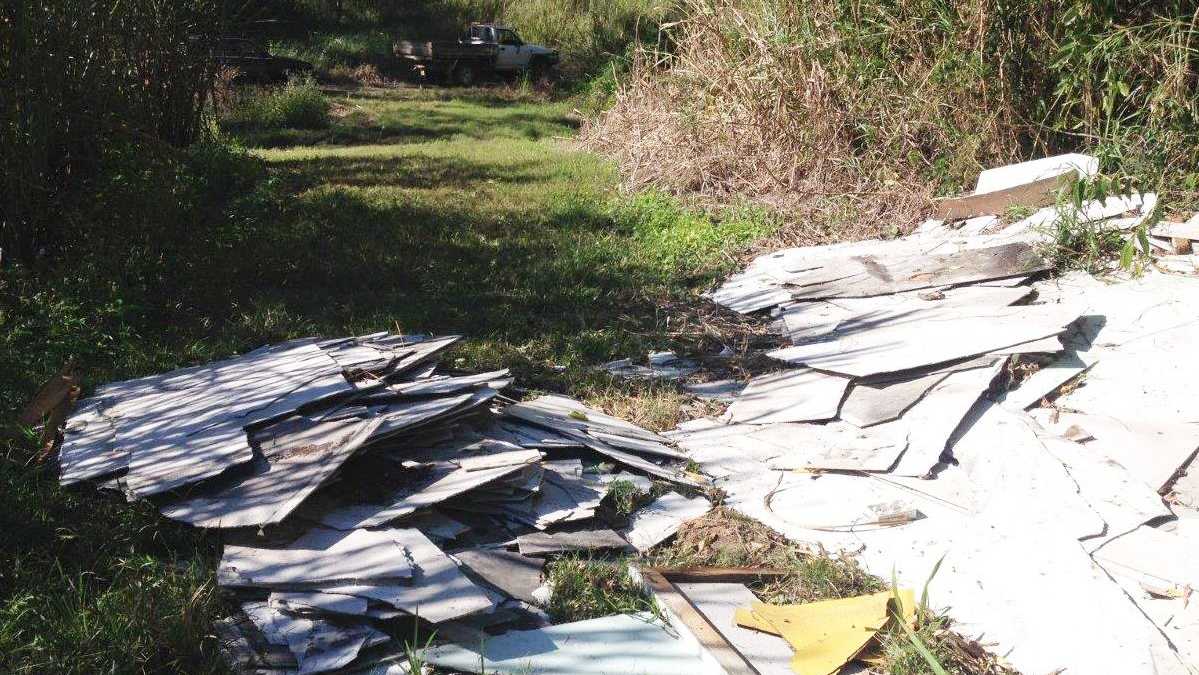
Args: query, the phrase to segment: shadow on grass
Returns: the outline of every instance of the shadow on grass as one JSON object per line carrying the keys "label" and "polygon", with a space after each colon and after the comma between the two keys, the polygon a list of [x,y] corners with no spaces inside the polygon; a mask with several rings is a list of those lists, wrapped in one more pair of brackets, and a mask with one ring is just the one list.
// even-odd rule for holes
{"label": "shadow on grass", "polygon": [[[623,253],[618,241],[607,234],[613,223],[600,204],[565,204],[537,216],[516,217],[510,212],[463,204],[423,203],[403,197],[369,198],[358,190],[335,188],[320,189],[301,197],[292,212],[296,220],[247,254],[234,296],[251,305],[267,304],[289,315],[317,317],[320,324],[335,325],[372,316],[380,327],[397,323],[407,329],[459,333],[517,343],[549,339],[562,345],[589,331],[604,332],[634,317],[653,317],[651,298],[641,292],[654,273]],[[385,174],[388,162],[354,162],[351,169],[357,174]],[[459,174],[456,181],[467,182],[470,178]]]}
{"label": "shadow on grass", "polygon": [[411,189],[465,190],[486,183],[500,188],[535,184],[551,178],[552,168],[539,161],[509,162],[501,165],[489,162],[479,162],[457,157],[444,157],[419,152],[395,157],[352,157],[328,156],[317,159],[301,159],[276,161],[272,163],[291,190],[298,192],[322,185],[365,188],[376,187]]}
{"label": "shadow on grass", "polygon": [[337,145],[341,146],[388,143],[419,143],[463,137],[480,140],[497,139],[513,139],[536,140],[570,135],[579,127],[579,122],[552,109],[547,110],[526,105],[503,104],[499,110],[490,103],[488,108],[469,110],[467,101],[453,99],[450,104],[463,104],[464,110],[443,111],[429,106],[418,106],[373,112],[355,111],[324,129],[258,129],[227,124],[222,128],[248,147],[279,148],[309,145]]}

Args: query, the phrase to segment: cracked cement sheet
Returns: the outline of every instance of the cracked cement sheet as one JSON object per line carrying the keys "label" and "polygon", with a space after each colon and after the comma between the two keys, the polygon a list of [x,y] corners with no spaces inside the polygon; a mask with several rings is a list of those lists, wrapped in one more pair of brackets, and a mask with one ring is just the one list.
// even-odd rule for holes
{"label": "cracked cement sheet", "polygon": [[768,356],[785,362],[858,377],[901,371],[965,358],[1059,334],[1080,315],[1075,310],[1061,306],[1034,305],[984,308],[915,311],[902,323],[889,322],[877,328],[863,325],[853,331],[839,332],[834,340],[793,346],[769,352]]}
{"label": "cracked cement sheet", "polygon": [[683,523],[701,517],[710,511],[712,507],[708,500],[700,495],[690,499],[676,493],[667,493],[634,513],[630,519],[630,524],[621,534],[640,552],[644,553],[675,534]]}
{"label": "cracked cement sheet", "polygon": [[288,646],[299,666],[298,675],[336,670],[353,662],[364,648],[387,642],[391,637],[367,624],[360,624],[343,626],[320,619],[291,616],[263,602],[252,602],[243,604],[243,609],[269,642]]}
{"label": "cracked cement sheet", "polygon": [[409,342],[410,336],[392,336],[400,345],[413,351],[405,355],[396,362],[385,376],[387,381],[396,381],[409,375],[430,360],[462,339],[459,335],[432,337],[418,341]]}
{"label": "cracked cement sheet", "polygon": [[1194,561],[1195,546],[1199,546],[1199,533],[1191,520],[1168,524],[1176,526],[1174,533],[1143,527],[1120,538],[1095,554],[1095,559],[1121,586],[1174,646],[1193,670],[1199,670],[1199,605],[1189,595],[1188,589],[1199,587]]}
{"label": "cracked cement sheet", "polygon": [[212,490],[161,506],[160,510],[164,516],[200,527],[225,528],[266,525],[281,522],[314,491],[334,474],[370,437],[382,422],[383,418],[344,420],[320,423],[297,417],[297,425],[280,425],[288,428],[267,441],[265,449],[256,459],[249,475],[233,478]]}
{"label": "cracked cement sheet", "polygon": [[481,666],[487,673],[536,673],[540,675],[610,675],[616,673],[627,675],[714,675],[723,671],[710,660],[703,659],[698,643],[684,639],[647,613],[624,614],[524,631],[513,631],[493,637],[481,646],[438,645],[423,650],[424,661],[436,667],[463,672],[477,672]]}
{"label": "cracked cement sheet", "polygon": [[63,439],[58,455],[60,467],[60,484],[65,486],[84,480],[101,477],[127,468],[130,455],[129,450],[117,447],[114,420],[105,412],[111,403],[106,398],[94,397],[79,403],[63,429]]}
{"label": "cracked cement sheet", "polygon": [[715,476],[722,475],[765,471],[767,462],[782,453],[781,449],[776,445],[764,443],[752,436],[751,432],[756,430],[753,425],[737,425],[723,424],[716,419],[694,420],[687,431],[672,435],[672,439],[687,452],[691,459],[703,465],[704,470]]}
{"label": "cracked cement sheet", "polygon": [[1199,521],[1186,520],[1174,523],[1175,531],[1168,531],[1161,527],[1143,525],[1110,540],[1093,552],[1093,558],[1107,569],[1135,579],[1144,586],[1160,591],[1199,589],[1199,563],[1196,559],[1196,554],[1199,550]]}
{"label": "cracked cement sheet", "polygon": [[684,459],[685,455],[663,443],[597,431],[589,431],[588,435],[617,448],[634,452],[673,459]]}
{"label": "cracked cement sheet", "polygon": [[597,528],[593,529],[577,529],[569,531],[552,533],[538,532],[522,535],[516,538],[520,554],[533,556],[572,551],[591,551],[612,549],[621,551],[629,549],[629,543],[618,533],[608,528]]}
{"label": "cracked cement sheet", "polygon": [[131,452],[127,482],[130,491],[140,497],[161,493],[215,475],[231,467],[254,459],[244,427],[289,414],[304,404],[352,391],[354,387],[343,377],[339,366],[322,350],[308,343],[294,348],[268,352],[217,363],[182,374],[169,374],[143,394],[116,400],[109,410],[116,427],[116,445]]}
{"label": "cracked cement sheet", "polygon": [[452,555],[470,571],[487,583],[513,598],[535,604],[539,603],[534,593],[542,584],[542,571],[546,561],[499,549],[476,548],[453,552]]}
{"label": "cracked cement sheet", "polygon": [[897,419],[920,400],[931,389],[947,377],[948,373],[939,372],[904,380],[876,384],[854,383],[840,409],[839,418],[861,428],[868,427]]}
{"label": "cracked cement sheet", "polygon": [[896,459],[906,446],[907,429],[893,429],[890,433],[899,433],[898,437],[869,430],[864,430],[843,422],[832,422],[824,425],[789,423],[746,427],[745,432],[751,440],[774,449],[777,454],[769,459],[768,466],[773,469],[786,470],[821,470],[886,471],[892,467]]}
{"label": "cracked cement sheet", "polygon": [[[858,558],[869,572],[888,579],[894,571],[900,584],[922,588],[939,559],[945,558],[929,589],[933,608],[951,608],[957,627],[965,635],[982,638],[1021,672],[1050,672],[1063,667],[1078,673],[1118,672],[1147,675],[1168,672],[1162,653],[1177,661],[1159,632],[1093,562],[1077,540],[1103,531],[1104,523],[1078,495],[1076,485],[1059,462],[1046,452],[1030,428],[999,406],[985,406],[953,449],[964,466],[947,468],[936,480],[902,482],[869,477],[825,475],[814,480],[864,481],[854,494],[836,484],[825,490],[829,510],[851,500],[859,506],[848,518],[876,503],[905,502],[927,516],[899,526],[832,532],[810,528],[812,494],[813,477],[761,470],[732,476],[724,485],[731,506],[800,542],[824,546],[831,551],[861,551]],[[958,476],[960,489],[969,493],[972,507],[963,496],[932,493],[947,476]]]}
{"label": "cracked cement sheet", "polygon": [[368,609],[368,603],[366,599],[349,596],[325,593],[318,591],[285,591],[271,593],[268,599],[268,604],[272,607],[293,613],[312,612],[318,612],[349,615],[354,616],[366,616]]}
{"label": "cracked cement sheet", "polygon": [[1062,354],[1021,382],[1018,387],[1007,391],[1002,400],[1003,405],[1013,410],[1023,410],[1038,404],[1041,400],[1057,391],[1062,385],[1081,374],[1094,364],[1095,360],[1089,353],[1069,351]]}
{"label": "cracked cement sheet", "polygon": [[895,421],[871,427],[877,433],[895,438],[905,433],[907,440],[907,447],[890,473],[907,476],[925,476],[937,465],[955,431],[1001,370],[1005,362],[1001,361],[989,368],[962,371],[950,374],[928,391],[921,400]]}
{"label": "cracked cement sheet", "polygon": [[448,462],[440,462],[428,467],[412,470],[412,482],[396,491],[389,502],[384,504],[356,504],[339,507],[314,518],[323,525],[341,530],[378,526],[485,485],[522,470],[530,461],[523,450],[513,454],[514,463],[473,472]]}
{"label": "cracked cement sheet", "polygon": [[779,422],[797,422],[827,420],[837,417],[838,409],[851,380],[847,378],[808,368],[799,368],[770,373],[753,378],[743,391],[729,407],[726,414],[731,423],[764,424]]}
{"label": "cracked cement sheet", "polygon": [[1100,280],[1083,273],[1073,273],[1035,284],[1038,294],[1049,302],[1061,301],[1075,303],[1084,317],[1084,327],[1077,332],[1075,349],[1083,349],[1098,361],[1088,370],[1084,384],[1058,400],[1060,407],[1085,413],[1120,417],[1132,410],[1146,411],[1156,417],[1177,422],[1199,422],[1199,400],[1191,394],[1199,369],[1188,359],[1163,358],[1169,354],[1188,354],[1199,341],[1199,320],[1190,299],[1199,295],[1199,279],[1149,271],[1137,279]]}
{"label": "cracked cement sheet", "polygon": [[1008,306],[1028,296],[1032,291],[1031,287],[1010,287],[965,286],[959,287],[914,291],[862,298],[841,298],[824,301],[800,302],[790,306],[780,314],[789,338],[795,343],[833,338],[837,332],[857,330],[864,326],[877,327],[893,323],[905,323],[912,313],[932,309],[952,309]]}
{"label": "cracked cement sheet", "polygon": [[501,389],[511,383],[510,372],[507,368],[500,370],[472,375],[452,377],[442,376],[410,382],[399,382],[388,385],[387,389],[393,393],[409,396],[444,395],[480,386],[487,386],[494,389]]}
{"label": "cracked cement sheet", "polygon": [[729,277],[721,286],[705,295],[708,299],[733,311],[743,314],[747,314],[791,301],[791,293],[780,287],[776,281],[769,276],[747,271]]}
{"label": "cracked cement sheet", "polygon": [[699,383],[684,384],[683,389],[689,393],[700,398],[725,402],[732,402],[743,392],[745,384],[729,379]]}
{"label": "cracked cement sheet", "polygon": [[885,252],[833,258],[816,268],[793,273],[783,281],[794,300],[869,297],[940,286],[949,286],[1015,276],[1023,276],[1047,269],[1047,265],[1028,244],[1012,243],[991,247],[963,250],[942,254],[891,255]]}
{"label": "cracked cement sheet", "polygon": [[[383,529],[375,531],[389,539],[404,551],[404,557],[411,560],[413,575],[407,583],[384,585],[348,584],[331,586],[321,589],[325,592],[363,597],[385,603],[434,623],[450,620],[492,608],[494,604],[490,596],[466,577],[454,561],[416,529]],[[338,533],[347,539],[355,536],[356,531],[349,533]]]}
{"label": "cracked cement sheet", "polygon": [[1076,170],[1079,176],[1085,179],[1097,175],[1099,168],[1099,160],[1092,156],[1076,153],[1070,153],[1002,166],[984,170],[979,174],[974,193],[979,194],[989,193],[1059,175],[1070,170]]}
{"label": "cracked cement sheet", "polygon": [[1082,443],[1088,450],[1124,467],[1132,477],[1144,482],[1155,491],[1163,489],[1175,475],[1194,456],[1199,444],[1199,425],[1178,423],[1142,416],[1136,419],[1124,419],[1095,415],[1085,415],[1041,409],[1033,412],[1036,419],[1052,433],[1063,437],[1073,429],[1084,432]]}
{"label": "cracked cement sheet", "polygon": [[568,398],[555,396],[543,396],[533,400],[508,406],[503,411],[504,416],[549,429],[576,442],[581,445],[632,468],[674,482],[694,486],[698,484],[677,470],[658,465],[646,459],[604,442],[591,433],[596,432],[621,436],[627,439],[647,441],[653,443],[665,444],[668,439],[623,420],[613,417]]}
{"label": "cracked cement sheet", "polygon": [[413,566],[400,545],[385,533],[365,530],[355,530],[341,539],[319,542],[320,548],[304,548],[310,543],[302,540],[285,548],[273,549],[244,546],[226,546],[217,570],[218,585],[230,587],[253,587],[287,589],[317,588],[338,583],[410,579],[413,575]]}
{"label": "cracked cement sheet", "polygon": [[486,386],[473,391],[454,396],[395,403],[371,407],[372,412],[383,417],[383,422],[370,440],[371,443],[379,443],[398,435],[407,434],[420,427],[435,422],[447,423],[450,421],[470,414],[493,399],[500,393]]}
{"label": "cracked cement sheet", "polygon": [[608,491],[608,487],[592,475],[587,475],[558,472],[546,465],[551,463],[543,463],[546,469],[539,493],[534,498],[532,509],[533,520],[532,525],[538,529],[544,529],[556,523],[570,522],[592,517]]}
{"label": "cracked cement sheet", "polygon": [[1061,462],[1078,486],[1079,493],[1107,524],[1102,535],[1083,540],[1084,549],[1091,551],[1115,537],[1119,537],[1156,518],[1170,517],[1172,513],[1156,490],[1137,478],[1124,466],[1076,442],[1053,437],[1042,430],[1040,435],[1046,449]]}
{"label": "cracked cement sheet", "polygon": [[505,408],[504,415],[558,431],[600,432],[661,443],[665,440],[660,436],[626,421],[606,414],[572,399],[558,396],[546,395],[533,400],[512,405]]}

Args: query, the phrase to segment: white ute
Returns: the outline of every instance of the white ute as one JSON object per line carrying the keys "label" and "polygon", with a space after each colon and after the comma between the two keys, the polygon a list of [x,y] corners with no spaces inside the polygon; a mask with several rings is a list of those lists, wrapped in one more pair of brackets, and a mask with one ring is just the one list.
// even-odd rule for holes
{"label": "white ute", "polygon": [[559,55],[556,50],[540,45],[526,43],[519,37],[514,29],[494,24],[472,24],[468,30],[465,41],[474,44],[493,45],[498,49],[493,70],[503,73],[520,73],[527,72],[534,77],[540,77],[548,74],[551,69],[559,60]]}

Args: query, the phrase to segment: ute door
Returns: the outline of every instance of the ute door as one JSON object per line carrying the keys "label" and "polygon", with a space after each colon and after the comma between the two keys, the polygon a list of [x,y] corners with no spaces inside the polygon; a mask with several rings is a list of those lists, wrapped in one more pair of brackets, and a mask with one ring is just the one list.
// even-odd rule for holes
{"label": "ute door", "polygon": [[528,61],[528,51],[515,32],[509,29],[496,29],[497,54],[496,69],[508,72],[525,68]]}

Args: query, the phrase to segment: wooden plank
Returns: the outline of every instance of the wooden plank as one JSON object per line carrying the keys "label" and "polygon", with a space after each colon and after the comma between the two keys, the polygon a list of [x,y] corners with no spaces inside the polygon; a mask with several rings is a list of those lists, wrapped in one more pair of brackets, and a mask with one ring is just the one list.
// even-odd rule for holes
{"label": "wooden plank", "polygon": [[934,200],[932,217],[941,220],[959,220],[987,214],[1003,214],[1009,207],[1020,206],[1036,208],[1055,204],[1057,190],[1067,186],[1079,176],[1077,170],[1071,169],[1061,174],[992,192]]}
{"label": "wooden plank", "polygon": [[789,570],[778,568],[733,567],[721,567],[699,566],[700,567],[678,568],[673,569],[657,567],[644,569],[660,575],[673,582],[747,583],[769,579],[775,579],[793,574]]}
{"label": "wooden plank", "polygon": [[791,666],[795,653],[787,642],[779,636],[743,627],[736,623],[737,609],[754,607],[760,601],[749,587],[743,583],[673,582],[677,590],[719,631],[721,635],[763,675],[796,675]]}
{"label": "wooden plank", "polygon": [[703,647],[713,656],[729,675],[760,675],[760,671],[755,668],[745,656],[735,649],[694,605],[668,580],[660,573],[652,569],[641,569],[641,575],[656,597],[669,607],[673,614],[689,628]]}

